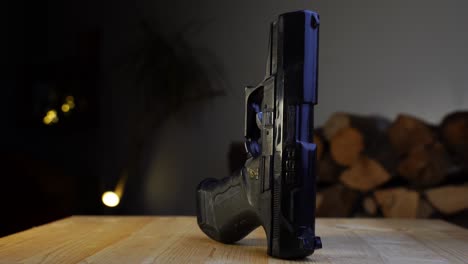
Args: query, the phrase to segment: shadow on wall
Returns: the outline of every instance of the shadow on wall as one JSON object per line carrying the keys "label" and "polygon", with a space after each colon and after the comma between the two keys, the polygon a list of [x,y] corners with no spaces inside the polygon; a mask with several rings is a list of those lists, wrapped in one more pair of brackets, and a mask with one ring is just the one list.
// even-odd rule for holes
{"label": "shadow on wall", "polygon": [[[163,136],[161,132],[167,123],[175,118],[182,129],[194,118],[186,113],[197,113],[207,102],[224,95],[226,85],[223,79],[222,68],[214,56],[206,50],[188,44],[187,39],[203,27],[203,23],[191,23],[173,36],[166,37],[155,27],[146,21],[142,21],[139,25],[141,37],[133,51],[128,55],[118,61],[113,75],[123,83],[127,83],[129,87],[124,87],[128,100],[126,105],[118,110],[114,115],[124,112],[125,119],[116,119],[128,131],[114,141],[126,141],[125,148],[118,151],[126,153],[119,167],[121,177],[128,177],[121,206],[117,210],[123,214],[134,213],[139,214],[148,212],[144,205],[145,188],[151,193],[156,192],[164,196],[161,200],[167,199],[174,200],[173,194],[177,193],[181,190],[176,186],[163,185],[161,190],[147,183],[148,170],[155,161],[154,157],[168,137]],[[164,155],[164,163],[177,165],[187,159],[192,159],[191,155],[185,155],[188,149],[195,148],[195,142],[185,142],[183,147],[177,147],[177,142],[172,145],[179,151],[177,155],[172,156]],[[182,183],[190,175],[170,174],[157,174],[164,183],[174,180]],[[115,177],[104,179],[105,185],[113,188],[119,180]],[[177,208],[171,207],[170,213],[180,212]],[[159,138],[163,138],[161,144],[153,140]],[[120,163],[109,160],[115,166]],[[127,80],[121,80],[123,75]],[[162,190],[172,190],[168,193]],[[172,135],[177,132],[169,131]]]}

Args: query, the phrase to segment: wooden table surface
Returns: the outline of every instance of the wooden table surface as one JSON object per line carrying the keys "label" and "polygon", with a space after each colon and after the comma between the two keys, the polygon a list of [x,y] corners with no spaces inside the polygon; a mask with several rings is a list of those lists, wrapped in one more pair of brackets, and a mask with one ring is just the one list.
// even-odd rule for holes
{"label": "wooden table surface", "polygon": [[[0,239],[0,263],[185,263],[284,263],[288,262],[266,256],[266,239],[262,229],[258,229],[236,245],[224,245],[211,240],[200,231],[194,217],[132,217],[128,216],[110,217],[75,216],[41,226]],[[311,257],[295,262],[308,263],[406,263],[468,263],[468,230],[439,220],[342,219],[317,219],[317,232],[322,238],[324,248],[317,251]]]}

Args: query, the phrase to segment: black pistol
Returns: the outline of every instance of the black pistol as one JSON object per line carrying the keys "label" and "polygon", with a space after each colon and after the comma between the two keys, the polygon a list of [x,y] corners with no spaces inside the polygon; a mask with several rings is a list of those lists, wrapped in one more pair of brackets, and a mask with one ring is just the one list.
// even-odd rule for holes
{"label": "black pistol", "polygon": [[317,13],[309,11],[297,11],[280,15],[277,21],[271,23],[266,77],[258,86],[245,88],[245,144],[249,157],[241,171],[236,175],[219,180],[211,178],[203,180],[197,187],[197,222],[202,231],[211,238],[222,243],[233,243],[243,238],[259,226],[263,227],[267,235],[268,254],[274,257],[286,259],[304,258],[321,248],[321,240],[315,233],[316,165],[316,146],[313,142],[313,108],[317,101],[318,45],[319,17]]}

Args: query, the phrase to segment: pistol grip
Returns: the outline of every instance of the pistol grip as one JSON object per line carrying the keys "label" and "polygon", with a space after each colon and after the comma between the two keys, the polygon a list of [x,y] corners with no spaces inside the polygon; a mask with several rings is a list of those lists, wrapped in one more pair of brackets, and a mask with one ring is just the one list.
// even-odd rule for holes
{"label": "pistol grip", "polygon": [[218,180],[212,178],[206,179],[199,184],[197,188],[197,221],[200,228],[204,233],[214,240],[224,243],[233,243],[243,238],[260,225],[260,223],[253,209],[250,205],[247,199],[245,187],[243,183],[243,173],[242,171],[237,175]]}

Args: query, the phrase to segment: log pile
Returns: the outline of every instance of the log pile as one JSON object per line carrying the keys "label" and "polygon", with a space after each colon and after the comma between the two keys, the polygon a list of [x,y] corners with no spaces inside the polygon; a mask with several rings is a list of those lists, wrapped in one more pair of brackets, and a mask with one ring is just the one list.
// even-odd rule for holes
{"label": "log pile", "polygon": [[442,217],[447,219],[454,215],[468,214],[468,111],[451,113],[444,118],[440,124],[434,125],[408,114],[399,114],[394,121],[378,116],[364,116],[341,112],[333,114],[323,126],[315,130],[314,139],[318,149],[317,158],[318,188],[316,205],[317,209],[317,216],[345,217],[358,216],[364,217],[417,218]]}

